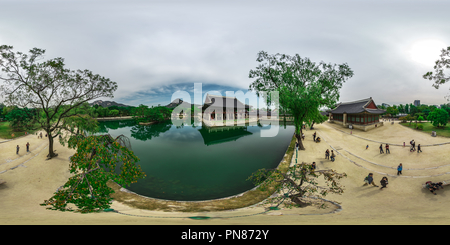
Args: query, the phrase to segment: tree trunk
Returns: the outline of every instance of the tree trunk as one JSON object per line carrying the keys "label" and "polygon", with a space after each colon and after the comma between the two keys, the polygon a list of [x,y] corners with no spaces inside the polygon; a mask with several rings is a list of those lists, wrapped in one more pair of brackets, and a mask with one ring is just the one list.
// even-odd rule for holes
{"label": "tree trunk", "polygon": [[57,156],[59,154],[54,153],[53,146],[54,141],[53,138],[50,133],[47,132],[47,134],[49,141],[49,155],[48,153],[47,158],[51,159],[52,158]]}
{"label": "tree trunk", "polygon": [[300,207],[306,207],[310,205],[311,204],[302,201],[296,196],[290,196],[290,200],[295,203]]}
{"label": "tree trunk", "polygon": [[302,130],[300,130],[300,134],[295,133],[297,134],[295,134],[297,141],[299,145],[299,150],[305,150],[305,149],[303,145],[301,136]]}

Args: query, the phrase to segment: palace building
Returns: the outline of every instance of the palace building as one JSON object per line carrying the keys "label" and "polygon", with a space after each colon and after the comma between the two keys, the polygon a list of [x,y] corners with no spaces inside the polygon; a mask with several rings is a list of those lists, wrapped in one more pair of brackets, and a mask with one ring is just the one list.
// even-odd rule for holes
{"label": "palace building", "polygon": [[345,127],[354,128],[359,129],[365,131],[378,127],[383,126],[383,122],[379,120],[381,114],[385,113],[387,111],[380,109],[378,109],[375,103],[372,99],[372,97],[366,99],[350,102],[343,103],[339,103],[335,109],[329,111],[329,116],[330,122],[343,125]]}
{"label": "palace building", "polygon": [[226,120],[243,119],[248,118],[248,112],[251,106],[245,104],[240,101],[235,97],[231,97],[219,96],[207,94],[205,100],[202,110],[204,114],[204,120],[213,121],[222,120]]}

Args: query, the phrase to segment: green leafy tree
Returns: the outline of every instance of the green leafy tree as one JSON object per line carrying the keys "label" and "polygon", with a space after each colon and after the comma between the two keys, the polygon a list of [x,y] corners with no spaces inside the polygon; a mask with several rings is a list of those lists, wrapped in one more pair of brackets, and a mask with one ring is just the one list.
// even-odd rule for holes
{"label": "green leafy tree", "polygon": [[119,115],[119,110],[117,110],[113,109],[115,110],[110,110],[109,113],[110,116],[115,117],[118,115]]}
{"label": "green leafy tree", "polygon": [[410,104],[409,107],[410,114],[413,116],[415,116],[415,113],[419,112],[417,107],[412,104]]}
{"label": "green leafy tree", "polygon": [[[296,206],[302,207],[313,202],[319,198],[324,197],[331,193],[336,194],[341,194],[344,190],[343,186],[339,183],[340,179],[347,177],[346,173],[338,173],[334,170],[330,169],[318,170],[313,169],[311,164],[303,162],[288,168],[286,172],[278,169],[261,169],[252,174],[249,178],[256,186],[257,184],[259,190],[265,191],[275,187],[276,192],[280,195],[267,199],[271,203],[277,203],[278,205],[286,199],[290,202],[284,204],[289,207]],[[318,179],[321,175],[325,181],[324,185],[319,185]]]}
{"label": "green leafy tree", "polygon": [[328,117],[325,115],[323,115],[319,112],[308,121],[307,124],[312,130],[315,123],[320,124],[328,120]]}
{"label": "green leafy tree", "polygon": [[33,125],[33,123],[35,120],[36,116],[33,111],[27,108],[14,108],[5,116],[6,120],[10,122],[10,125],[13,129],[18,130],[30,129]]}
{"label": "green leafy tree", "polygon": [[[52,206],[47,209],[66,211],[75,211],[83,213],[103,211],[104,209],[109,208],[112,200],[110,194],[114,193],[113,189],[107,186],[107,181],[112,180],[122,186],[126,186],[136,182],[139,179],[145,177],[145,173],[141,170],[140,166],[134,164],[140,160],[133,154],[129,140],[125,136],[121,135],[115,138],[109,135],[92,135],[86,137],[82,135],[76,135],[71,137],[68,143],[68,148],[76,148],[76,152],[70,159],[70,173],[75,174],[62,187],[58,189],[50,199],[43,202],[41,206]],[[68,204],[74,204],[77,208],[76,210]]]}
{"label": "green leafy tree", "polygon": [[[249,89],[255,91],[258,96],[274,91],[278,92],[280,106],[287,109],[291,112],[294,119],[295,131],[297,139],[299,143],[299,149],[305,150],[301,140],[302,126],[304,122],[312,121],[317,115],[320,107],[325,106],[330,107],[338,101],[339,97],[339,90],[347,79],[353,76],[353,71],[349,68],[347,64],[335,65],[328,64],[321,62],[317,64],[313,62],[308,58],[301,58],[297,53],[294,57],[282,54],[270,55],[263,51],[260,51],[257,60],[260,63],[255,70],[250,70],[249,77],[257,79],[250,85]],[[273,97],[270,101],[277,101]]]}
{"label": "green leafy tree", "polygon": [[0,88],[0,93],[5,99],[5,103],[22,107],[38,108],[38,113],[37,122],[40,128],[47,132],[49,143],[48,152],[48,158],[52,158],[58,155],[54,151],[54,139],[59,133],[64,126],[64,119],[76,115],[73,109],[78,107],[84,103],[91,100],[102,97],[113,97],[113,93],[117,88],[117,84],[102,76],[95,74],[88,70],[79,70],[75,71],[65,68],[64,58],[56,58],[41,62],[38,61],[44,58],[45,50],[34,48],[30,50],[30,54],[26,54],[19,52],[13,53],[13,46],[2,45],[0,48],[0,65],[2,73],[0,79],[4,83]]}
{"label": "green leafy tree", "polygon": [[433,126],[438,127],[445,127],[447,123],[449,118],[449,114],[446,110],[442,109],[435,109],[434,111],[430,112],[429,116],[427,118],[432,124]]}
{"label": "green leafy tree", "polygon": [[399,112],[400,111],[396,108],[392,106],[388,107],[387,106],[386,113],[392,115],[390,116],[395,117]]}
{"label": "green leafy tree", "polygon": [[412,116],[409,114],[405,116],[404,119],[410,121],[409,125],[411,125],[412,121],[416,119],[416,117]]}

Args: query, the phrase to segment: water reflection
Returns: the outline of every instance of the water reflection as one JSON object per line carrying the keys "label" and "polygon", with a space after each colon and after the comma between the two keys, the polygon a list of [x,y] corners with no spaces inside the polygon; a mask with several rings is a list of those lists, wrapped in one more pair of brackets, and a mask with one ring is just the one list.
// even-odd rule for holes
{"label": "water reflection", "polygon": [[294,131],[292,126],[283,130],[281,125],[279,133],[276,137],[268,138],[260,137],[261,131],[274,127],[270,122],[264,122],[251,126],[207,127],[200,121],[192,120],[187,122],[178,128],[169,121],[150,125],[139,125],[132,121],[100,122],[99,125],[104,133],[118,135],[122,134],[130,138],[132,144],[133,152],[141,159],[138,163],[147,175],[146,179],[142,179],[126,188],[141,195],[172,200],[189,201],[205,200],[225,197],[241,193],[254,187],[251,181],[246,180],[252,173],[261,168],[272,168],[277,166],[284,155],[292,137]]}
{"label": "water reflection", "polygon": [[202,126],[202,128],[198,130],[202,136],[205,145],[209,146],[210,145],[218,144],[233,141],[235,141],[240,138],[246,136],[254,134],[252,133],[247,131],[247,127],[245,126],[236,126],[218,127],[214,127],[210,128],[205,126]]}
{"label": "water reflection", "polygon": [[163,133],[169,130],[172,126],[172,124],[170,120],[150,125],[134,125],[131,129],[131,137],[135,138],[135,139],[143,141],[150,140],[154,137],[158,137]]}

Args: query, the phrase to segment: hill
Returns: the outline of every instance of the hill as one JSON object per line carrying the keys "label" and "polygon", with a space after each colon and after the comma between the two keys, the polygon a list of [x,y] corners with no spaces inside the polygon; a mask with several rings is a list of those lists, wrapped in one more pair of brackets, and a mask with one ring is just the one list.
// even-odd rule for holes
{"label": "hill", "polygon": [[128,105],[123,104],[112,101],[106,101],[99,100],[95,101],[91,103],[88,103],[92,106],[95,105],[99,105],[103,107],[109,107],[113,106],[124,107],[128,107]]}

